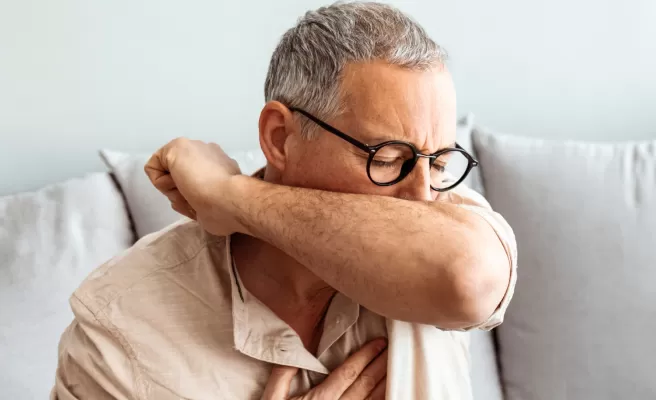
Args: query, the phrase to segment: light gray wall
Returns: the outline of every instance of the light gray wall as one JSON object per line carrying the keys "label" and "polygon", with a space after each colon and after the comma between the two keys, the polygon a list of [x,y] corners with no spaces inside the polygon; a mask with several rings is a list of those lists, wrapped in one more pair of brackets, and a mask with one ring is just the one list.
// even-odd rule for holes
{"label": "light gray wall", "polygon": [[[318,0],[239,1],[205,0],[0,0],[0,194],[26,190],[102,168],[95,151],[100,148],[149,152],[170,139],[181,135],[217,142],[232,150],[257,146],[256,127],[259,110],[263,103],[263,83],[269,57],[279,37],[306,10],[326,3]],[[450,66],[456,79],[460,113],[473,112],[481,124],[502,131],[541,137],[613,140],[656,138],[656,0],[559,0],[543,1],[503,0],[401,1],[392,2],[411,14],[451,53]]]}

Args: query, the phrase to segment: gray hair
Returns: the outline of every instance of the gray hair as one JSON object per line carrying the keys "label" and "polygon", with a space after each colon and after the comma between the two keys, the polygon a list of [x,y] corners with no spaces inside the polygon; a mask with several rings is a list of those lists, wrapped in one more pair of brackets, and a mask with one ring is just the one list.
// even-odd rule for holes
{"label": "gray hair", "polygon": [[[297,24],[285,33],[272,55],[265,83],[265,101],[279,101],[287,106],[301,108],[321,118],[332,118],[343,112],[340,91],[341,74],[347,63],[364,62],[376,60],[411,69],[424,70],[445,62],[446,52],[429,37],[423,28],[408,16],[392,6],[371,2],[340,3],[308,12],[298,20]],[[309,136],[310,132],[304,119],[303,131]]]}

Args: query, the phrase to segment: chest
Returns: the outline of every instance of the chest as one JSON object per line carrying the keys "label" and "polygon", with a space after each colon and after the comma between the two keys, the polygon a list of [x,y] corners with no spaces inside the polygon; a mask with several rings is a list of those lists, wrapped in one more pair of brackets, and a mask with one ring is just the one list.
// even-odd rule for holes
{"label": "chest", "polygon": [[466,399],[470,397],[469,378],[468,341],[466,334],[440,331],[433,327],[415,325],[396,321],[390,321],[361,308],[355,321],[340,312],[330,313],[325,322],[318,350],[314,355],[306,351],[299,337],[290,331],[272,331],[266,335],[260,335],[255,331],[240,331],[230,324],[208,326],[207,330],[184,331],[157,330],[158,335],[152,335],[137,345],[138,339],[145,336],[133,337],[140,364],[142,383],[148,390],[148,398],[160,400],[195,399],[223,399],[227,400],[260,399],[274,364],[298,366],[300,371],[291,383],[290,395],[301,395],[322,382],[328,373],[340,365],[364,344],[377,337],[389,337],[389,349],[387,398],[392,400],[414,398],[453,398]]}
{"label": "chest", "polygon": [[[185,341],[182,347],[175,342],[159,343],[158,350],[143,342],[142,362],[145,384],[150,387],[151,398],[160,400],[187,399],[191,400],[216,399],[235,400],[260,399],[274,364],[298,366],[299,372],[292,382],[290,388],[290,396],[303,394],[323,381],[329,372],[344,362],[348,356],[374,338],[387,336],[385,319],[365,311],[354,323],[347,327],[341,324],[350,322],[339,314],[324,321],[325,326],[320,341],[321,350],[312,354],[304,350],[300,338],[290,336],[288,331],[277,334],[261,336],[253,332],[236,335],[238,341],[243,338],[242,343],[236,343],[233,329],[222,329]],[[152,336],[149,342],[153,344]]]}

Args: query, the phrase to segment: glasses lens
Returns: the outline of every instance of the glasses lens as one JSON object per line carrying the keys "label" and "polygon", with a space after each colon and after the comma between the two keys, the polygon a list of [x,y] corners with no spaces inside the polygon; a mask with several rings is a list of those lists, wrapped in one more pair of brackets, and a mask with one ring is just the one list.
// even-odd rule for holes
{"label": "glasses lens", "polygon": [[462,153],[458,151],[450,151],[440,155],[434,162],[431,168],[431,185],[433,189],[439,190],[448,189],[457,183],[466,174],[469,164],[469,159]]}
{"label": "glasses lens", "polygon": [[380,148],[374,155],[369,165],[369,175],[374,182],[381,184],[388,184],[397,180],[409,167],[413,163],[414,157],[414,152],[410,146],[402,144],[389,144]]}

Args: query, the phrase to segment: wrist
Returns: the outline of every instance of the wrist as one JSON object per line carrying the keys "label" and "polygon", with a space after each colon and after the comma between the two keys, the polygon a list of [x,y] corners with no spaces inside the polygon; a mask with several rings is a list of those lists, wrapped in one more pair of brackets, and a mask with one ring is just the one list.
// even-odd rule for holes
{"label": "wrist", "polygon": [[219,194],[223,201],[222,208],[231,216],[235,223],[236,232],[252,236],[254,236],[248,220],[249,210],[252,197],[249,193],[253,193],[252,187],[258,180],[249,176],[239,174],[231,176],[227,181],[223,191]]}

